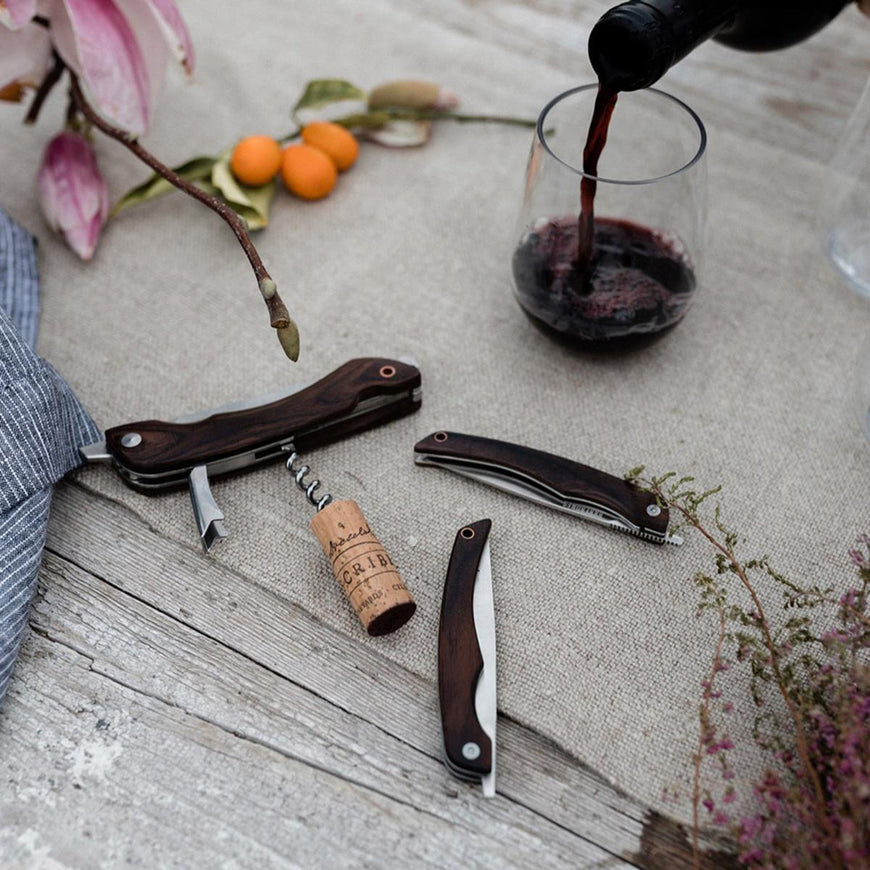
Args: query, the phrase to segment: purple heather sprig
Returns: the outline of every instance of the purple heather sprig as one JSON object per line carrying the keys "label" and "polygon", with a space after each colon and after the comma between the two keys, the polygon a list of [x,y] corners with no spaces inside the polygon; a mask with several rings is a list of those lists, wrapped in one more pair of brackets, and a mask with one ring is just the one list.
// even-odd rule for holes
{"label": "purple heather sprig", "polygon": [[[700,868],[699,831],[703,809],[705,822],[728,829],[737,841],[739,863],[746,867],[797,870],[867,870],[870,866],[870,667],[866,653],[870,647],[870,617],[867,609],[870,586],[870,535],[861,534],[847,556],[857,570],[859,583],[838,596],[816,585],[798,586],[774,570],[766,558],[742,562],[737,555],[738,537],[723,526],[717,510],[713,519],[702,518],[699,508],[716,490],[700,493],[690,490],[691,478],[676,479],[672,474],[651,481],[639,480],[639,469],[628,476],[657,495],[658,499],[715,547],[717,571],[713,577],[700,573],[694,578],[701,591],[699,614],[712,610],[718,614],[719,628],[709,673],[702,682],[699,741],[695,756],[693,863]],[[738,798],[728,754],[735,746],[718,720],[736,710],[732,702],[725,702],[715,680],[731,663],[724,650],[735,647],[734,661],[750,668],[753,703],[759,711],[754,730],[756,742],[771,761],[752,789],[756,809],[736,822],[729,811]],[[824,604],[836,608],[837,624],[823,633],[814,635],[809,617],[788,612]],[[774,582],[783,593],[783,620],[772,620],[757,594],[762,582]],[[722,787],[718,795],[700,789],[700,769],[711,759],[721,768]],[[750,611],[727,602],[726,585],[733,579],[753,600]],[[785,720],[771,712],[767,691],[774,691],[788,712]]]}

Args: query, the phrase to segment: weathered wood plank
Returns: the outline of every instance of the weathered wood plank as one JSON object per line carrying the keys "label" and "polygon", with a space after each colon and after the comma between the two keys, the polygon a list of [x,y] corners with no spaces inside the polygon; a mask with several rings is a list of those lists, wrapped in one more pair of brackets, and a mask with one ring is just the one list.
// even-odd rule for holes
{"label": "weathered wood plank", "polygon": [[[22,682],[14,694],[4,730],[13,750],[6,759],[7,779],[29,784],[35,773],[57,771],[54,813],[62,812],[72,867],[87,863],[77,851],[80,840],[89,855],[91,839],[80,833],[91,825],[92,805],[80,794],[90,771],[99,773],[95,799],[112,798],[98,816],[112,851],[129,851],[125,862],[166,865],[168,857],[191,851],[180,866],[206,866],[235,859],[286,867],[285,855],[305,866],[531,866],[540,861],[551,867],[630,866],[503,796],[489,801],[445,778],[442,764],[379,728],[315,695],[56,556],[48,556],[35,609]],[[29,804],[30,812],[11,806],[7,795],[3,812],[2,840],[38,828],[47,821],[42,806]],[[159,841],[128,824],[134,810],[161,826]],[[246,834],[241,843],[207,837],[225,825]],[[37,758],[28,742],[32,733],[55,735],[42,743]],[[37,840],[54,854],[57,840],[49,827]],[[56,707],[61,704],[77,712],[72,720]]]}
{"label": "weathered wood plank", "polygon": [[[326,772],[276,753],[272,748],[240,737],[150,696],[143,695],[92,672],[88,659],[37,637],[27,646],[38,662],[25,655],[20,689],[11,699],[12,714],[21,727],[4,729],[4,743],[11,751],[4,763],[5,780],[18,787],[18,794],[3,794],[0,848],[6,867],[272,867],[493,866],[524,866],[501,854],[490,834],[456,826]],[[60,668],[46,666],[61,655],[67,659]],[[42,752],[35,754],[31,743],[36,733]]]}

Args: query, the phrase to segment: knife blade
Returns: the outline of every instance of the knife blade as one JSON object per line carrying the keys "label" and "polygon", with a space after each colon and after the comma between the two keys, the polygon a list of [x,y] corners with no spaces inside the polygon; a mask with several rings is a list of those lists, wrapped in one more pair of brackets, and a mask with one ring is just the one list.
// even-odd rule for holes
{"label": "knife blade", "polygon": [[615,476],[569,459],[509,442],[441,430],[419,441],[413,449],[416,464],[439,467],[556,510],[618,530],[658,544],[682,544],[682,537],[669,531],[669,512],[667,506],[660,505],[654,496]]}
{"label": "knife blade", "polygon": [[481,783],[485,797],[495,796],[497,706],[496,697],[495,626],[489,539],[491,520],[484,519],[461,528],[456,535],[445,580],[439,628],[438,663],[438,682],[445,766],[458,778]]}
{"label": "knife blade", "polygon": [[109,462],[127,484],[147,495],[188,484],[204,548],[208,549],[226,535],[222,515],[209,489],[209,479],[286,456],[287,450],[302,451],[332,442],[417,411],[421,403],[421,376],[418,368],[409,362],[382,358],[354,358],[314,383],[256,407],[244,401],[206,412],[189,415],[179,421],[144,420],[113,427],[105,431],[105,440],[79,448],[82,456],[88,463]]}

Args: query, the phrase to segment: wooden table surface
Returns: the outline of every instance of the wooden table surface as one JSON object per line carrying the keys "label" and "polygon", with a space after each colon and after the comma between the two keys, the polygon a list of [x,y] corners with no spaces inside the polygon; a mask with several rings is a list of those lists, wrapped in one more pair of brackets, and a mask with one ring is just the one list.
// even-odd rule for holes
{"label": "wooden table surface", "polygon": [[[444,867],[591,868],[691,866],[682,831],[631,800],[543,738],[503,716],[499,722],[499,747],[514,760],[499,776],[497,798],[484,801],[479,789],[452,779],[441,763],[436,687],[196,553],[159,535],[128,509],[96,495],[79,478],[60,485],[54,504],[43,570],[26,640],[0,720],[0,868],[190,867]],[[823,163],[870,73],[870,25],[852,9],[807,43],[775,54],[752,56],[707,44],[668,76],[668,83],[703,116],[744,135]],[[392,0],[397,4],[520,52],[531,52],[587,82],[586,36],[605,4],[570,0]],[[725,866],[724,860],[709,856],[708,866]]]}

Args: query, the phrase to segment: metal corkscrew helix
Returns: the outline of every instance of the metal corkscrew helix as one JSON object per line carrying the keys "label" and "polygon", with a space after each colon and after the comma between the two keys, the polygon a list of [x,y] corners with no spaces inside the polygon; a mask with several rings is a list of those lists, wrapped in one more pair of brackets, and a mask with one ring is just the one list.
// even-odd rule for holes
{"label": "metal corkscrew helix", "polygon": [[298,488],[302,490],[309,502],[319,511],[331,503],[333,499],[331,494],[324,494],[318,497],[314,494],[321,485],[321,481],[317,478],[309,483],[305,482],[304,478],[310,472],[310,468],[307,464],[296,468],[295,463],[299,457],[297,453],[288,446],[283,449],[291,453],[285,462],[286,469],[291,473]]}

